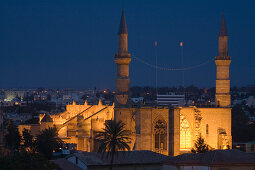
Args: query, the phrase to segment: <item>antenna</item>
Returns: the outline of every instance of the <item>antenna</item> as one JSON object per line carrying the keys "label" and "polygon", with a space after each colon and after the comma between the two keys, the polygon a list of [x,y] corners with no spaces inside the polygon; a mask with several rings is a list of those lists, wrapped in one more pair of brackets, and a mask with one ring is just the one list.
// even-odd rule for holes
{"label": "antenna", "polygon": [[184,101],[184,105],[186,101],[185,100],[185,84],[184,79],[185,81],[184,76],[184,54],[183,45],[183,41],[181,41],[180,44],[181,51],[181,55],[182,69],[182,83],[183,89]]}
{"label": "antenna", "polygon": [[[155,86],[156,92],[156,99],[158,95],[157,85],[158,87],[157,76],[157,41],[155,41],[155,61],[156,65],[155,70],[155,84],[156,88]],[[158,105],[158,100],[156,100],[157,102]]]}
{"label": "antenna", "polygon": [[184,81],[184,58],[183,45],[183,41],[180,42],[181,54],[181,61],[182,67],[181,65],[182,69],[182,85],[184,89],[184,84],[185,86]]}

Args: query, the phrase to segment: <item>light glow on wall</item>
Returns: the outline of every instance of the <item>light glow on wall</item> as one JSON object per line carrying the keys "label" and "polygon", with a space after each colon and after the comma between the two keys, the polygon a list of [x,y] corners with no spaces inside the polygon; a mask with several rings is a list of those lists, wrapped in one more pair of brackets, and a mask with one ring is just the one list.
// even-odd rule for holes
{"label": "light glow on wall", "polygon": [[180,150],[190,150],[191,148],[191,134],[190,127],[188,122],[184,116],[180,114]]}

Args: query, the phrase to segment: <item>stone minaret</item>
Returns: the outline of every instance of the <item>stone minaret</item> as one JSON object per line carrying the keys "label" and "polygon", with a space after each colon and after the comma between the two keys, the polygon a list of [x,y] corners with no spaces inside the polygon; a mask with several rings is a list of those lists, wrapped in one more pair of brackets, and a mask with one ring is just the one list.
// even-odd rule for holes
{"label": "stone minaret", "polygon": [[217,105],[220,107],[231,107],[230,85],[229,74],[229,67],[231,62],[231,58],[232,57],[228,56],[228,37],[226,25],[225,21],[224,14],[223,14],[220,31],[219,33],[218,56],[215,57],[215,61],[217,68],[216,88],[215,103]]}
{"label": "stone minaret", "polygon": [[115,100],[116,106],[123,106],[127,104],[129,97],[129,86],[130,82],[129,75],[129,64],[131,61],[131,56],[128,52],[128,38],[127,27],[124,12],[124,10],[123,10],[120,23],[118,35],[118,53],[116,54],[114,59],[117,66],[116,85],[116,89]]}

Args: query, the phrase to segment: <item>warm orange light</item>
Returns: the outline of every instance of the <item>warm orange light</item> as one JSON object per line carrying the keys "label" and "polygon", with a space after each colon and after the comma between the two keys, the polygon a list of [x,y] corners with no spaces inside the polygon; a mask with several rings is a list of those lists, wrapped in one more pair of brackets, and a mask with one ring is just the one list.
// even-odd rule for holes
{"label": "warm orange light", "polygon": [[182,48],[183,46],[183,42],[181,40],[180,45]]}
{"label": "warm orange light", "polygon": [[189,150],[191,147],[191,133],[189,124],[185,117],[182,115],[180,115],[180,149],[183,150]]}

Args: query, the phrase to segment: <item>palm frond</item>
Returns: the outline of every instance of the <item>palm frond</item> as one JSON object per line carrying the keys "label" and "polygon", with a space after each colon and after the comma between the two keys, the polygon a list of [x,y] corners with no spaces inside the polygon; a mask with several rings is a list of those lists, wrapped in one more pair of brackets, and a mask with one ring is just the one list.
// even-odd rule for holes
{"label": "palm frond", "polygon": [[[118,156],[118,152],[116,151],[123,151],[130,150],[130,146],[127,144],[129,143],[131,138],[129,137],[130,133],[129,131],[125,130],[125,124],[121,121],[117,122],[114,120],[108,120],[110,121],[106,121],[104,130],[103,128],[102,131],[97,133],[97,134],[95,137],[95,139],[100,145],[98,149],[98,153],[101,153],[103,157],[106,153],[106,157],[109,158],[114,159],[115,156],[119,157]],[[112,159],[111,163],[113,161]]]}

